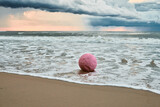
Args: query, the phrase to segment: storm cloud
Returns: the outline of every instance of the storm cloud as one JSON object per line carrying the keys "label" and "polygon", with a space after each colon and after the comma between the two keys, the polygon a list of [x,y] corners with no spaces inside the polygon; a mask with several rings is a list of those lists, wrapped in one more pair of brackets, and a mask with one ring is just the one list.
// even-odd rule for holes
{"label": "storm cloud", "polygon": [[[0,6],[14,8],[26,8],[26,7],[38,9],[45,10],[51,12],[67,12],[77,14],[83,14],[97,16],[103,16],[118,17],[131,18],[135,18],[136,16],[136,12],[134,7],[132,4],[128,3],[128,0],[51,0],[53,1],[49,0],[0,0]],[[131,13],[132,11],[132,15]]]}
{"label": "storm cloud", "polygon": [[91,25],[94,26],[120,26],[133,27],[142,26],[155,27],[153,26],[158,27],[160,26],[160,24],[153,22],[148,23],[144,22],[136,21],[127,21],[121,20],[110,18],[100,18],[96,19],[94,18],[89,20],[91,20]]}
{"label": "storm cloud", "polygon": [[149,2],[130,3],[129,0],[0,0],[0,6],[8,8],[31,8],[38,9],[51,12],[61,12],[77,14],[84,14],[89,17],[88,18],[88,24],[92,26],[117,26],[136,27],[151,27],[156,29],[160,29],[160,4],[159,0],[149,0]]}

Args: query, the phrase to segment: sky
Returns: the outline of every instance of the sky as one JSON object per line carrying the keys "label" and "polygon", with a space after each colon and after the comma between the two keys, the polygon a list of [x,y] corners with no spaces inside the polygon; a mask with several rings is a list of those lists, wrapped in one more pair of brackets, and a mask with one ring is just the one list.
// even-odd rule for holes
{"label": "sky", "polygon": [[160,0],[0,0],[0,31],[160,31]]}

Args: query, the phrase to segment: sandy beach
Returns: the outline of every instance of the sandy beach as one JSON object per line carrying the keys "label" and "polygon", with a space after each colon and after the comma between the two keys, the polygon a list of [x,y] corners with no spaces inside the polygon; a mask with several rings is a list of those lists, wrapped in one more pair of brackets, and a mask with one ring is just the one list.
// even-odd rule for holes
{"label": "sandy beach", "polygon": [[46,79],[42,78],[12,74],[4,73],[0,73],[0,107],[160,107],[160,95],[147,91],[137,90],[126,88],[117,87],[105,86],[93,86],[71,83],[55,80]]}

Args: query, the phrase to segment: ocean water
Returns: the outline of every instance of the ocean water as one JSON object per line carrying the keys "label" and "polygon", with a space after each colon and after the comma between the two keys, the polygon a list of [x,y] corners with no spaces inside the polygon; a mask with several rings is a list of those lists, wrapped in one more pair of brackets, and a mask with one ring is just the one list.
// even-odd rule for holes
{"label": "ocean water", "polygon": [[[47,78],[54,79],[62,80],[70,82],[92,85],[106,85],[126,87],[147,90],[160,94],[160,32],[0,32],[0,72],[17,73],[15,74],[29,75]],[[79,74],[80,69],[78,65],[78,61],[81,55],[86,53],[90,53],[94,55],[97,59],[98,64],[95,72],[86,74]],[[125,59],[127,63],[122,63],[122,59]],[[154,63],[150,62],[154,59]]]}

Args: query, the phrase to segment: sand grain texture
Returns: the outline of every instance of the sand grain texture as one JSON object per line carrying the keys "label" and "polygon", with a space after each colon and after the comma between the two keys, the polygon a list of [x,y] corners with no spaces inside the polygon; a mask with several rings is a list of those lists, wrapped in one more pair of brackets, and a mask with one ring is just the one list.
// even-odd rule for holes
{"label": "sand grain texture", "polygon": [[105,86],[93,86],[71,83],[55,80],[45,79],[36,77],[17,75],[16,74],[0,73],[0,107],[160,107],[160,95],[151,92],[126,88],[115,87]]}

